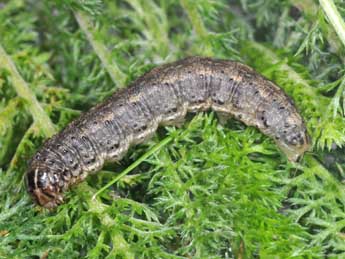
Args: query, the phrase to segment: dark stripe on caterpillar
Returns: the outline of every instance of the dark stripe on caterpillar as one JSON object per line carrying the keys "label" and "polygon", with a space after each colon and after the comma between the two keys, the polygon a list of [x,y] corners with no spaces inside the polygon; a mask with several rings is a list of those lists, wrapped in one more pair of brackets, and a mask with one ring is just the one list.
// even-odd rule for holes
{"label": "dark stripe on caterpillar", "polygon": [[184,119],[187,112],[205,111],[211,108],[222,117],[227,116],[234,116],[247,125],[255,126],[265,134],[273,138],[277,144],[290,160],[295,161],[309,148],[309,138],[303,121],[290,98],[277,86],[247,66],[237,62],[200,57],[191,57],[175,62],[157,67],[136,80],[130,86],[115,93],[107,100],[88,111],[72,122],[63,130],[44,143],[42,147],[31,161],[27,175],[28,190],[39,204],[47,208],[52,208],[63,202],[63,194],[71,185],[81,181],[90,173],[95,172],[101,168],[105,161],[113,161],[120,160],[131,145],[137,144],[152,136],[159,125],[169,125],[181,123]]}

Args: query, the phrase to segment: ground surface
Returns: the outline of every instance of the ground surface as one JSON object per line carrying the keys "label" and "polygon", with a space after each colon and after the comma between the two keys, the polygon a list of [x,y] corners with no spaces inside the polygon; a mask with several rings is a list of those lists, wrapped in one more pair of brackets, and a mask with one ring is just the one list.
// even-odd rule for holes
{"label": "ground surface", "polygon": [[[10,0],[0,4],[0,258],[345,258],[345,163],[343,146],[345,142],[344,91],[345,87],[344,66],[345,27],[341,22],[341,15],[345,18],[345,5],[339,1],[304,1],[260,0],[256,1],[168,0],[133,0],[121,1],[79,0],[39,1]],[[306,122],[313,141],[313,150],[298,164],[290,163],[271,140],[252,127],[247,127],[234,119],[222,127],[213,113],[200,114],[192,118],[181,128],[161,128],[150,142],[133,148],[120,163],[107,165],[102,171],[68,193],[66,203],[53,211],[48,211],[34,205],[26,191],[24,177],[28,161],[44,140],[81,113],[108,96],[116,89],[124,86],[154,66],[191,55],[199,55],[238,60],[251,66],[282,87],[295,102]],[[92,200],[93,195],[132,164],[136,163],[131,171]],[[156,145],[161,148],[151,155]]]}

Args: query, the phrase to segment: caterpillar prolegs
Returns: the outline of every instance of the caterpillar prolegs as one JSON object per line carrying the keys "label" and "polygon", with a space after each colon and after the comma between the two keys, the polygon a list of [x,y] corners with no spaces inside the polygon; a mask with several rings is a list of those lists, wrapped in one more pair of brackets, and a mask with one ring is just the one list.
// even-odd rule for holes
{"label": "caterpillar prolegs", "polygon": [[68,189],[71,185],[81,181],[90,173],[95,172],[101,168],[105,161],[117,161],[121,159],[131,145],[140,143],[151,136],[156,130],[159,125],[171,125],[182,122],[187,112],[205,111],[211,109],[220,114],[233,116],[247,125],[255,126],[263,133],[273,138],[277,144],[290,160],[294,161],[309,148],[309,138],[303,121],[292,101],[279,87],[256,72],[251,68],[238,62],[201,57],[191,57],[175,62],[157,67],[140,77],[128,87],[115,93],[102,103],[96,106],[73,121],[63,130],[46,141],[31,161],[27,175],[28,190],[40,205],[48,208],[52,208],[63,202],[63,192]]}

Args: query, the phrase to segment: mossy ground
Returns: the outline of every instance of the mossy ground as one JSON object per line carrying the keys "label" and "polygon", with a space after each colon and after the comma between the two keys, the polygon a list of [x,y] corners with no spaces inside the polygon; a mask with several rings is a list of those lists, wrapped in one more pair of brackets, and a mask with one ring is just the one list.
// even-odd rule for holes
{"label": "mossy ground", "polygon": [[[340,19],[345,16],[345,6],[342,1],[248,0],[237,1],[191,0],[121,0],[111,1],[89,0],[85,1],[71,0],[45,1],[12,0],[0,2],[0,258],[242,258],[345,258],[345,163],[343,146],[345,142],[344,96],[345,91],[344,62],[345,27]],[[74,118],[154,66],[191,55],[199,55],[238,60],[251,66],[281,86],[295,102],[306,122],[313,141],[313,149],[297,164],[290,163],[271,140],[252,127],[247,127],[234,119],[221,126],[214,113],[202,113],[190,118],[182,128],[167,127],[160,129],[151,141],[133,148],[119,164],[109,164],[99,173],[67,193],[67,202],[51,212],[34,205],[26,191],[24,178],[27,162],[45,139],[63,127]],[[108,182],[116,182],[108,188],[102,189]],[[123,178],[116,177],[123,171]]]}

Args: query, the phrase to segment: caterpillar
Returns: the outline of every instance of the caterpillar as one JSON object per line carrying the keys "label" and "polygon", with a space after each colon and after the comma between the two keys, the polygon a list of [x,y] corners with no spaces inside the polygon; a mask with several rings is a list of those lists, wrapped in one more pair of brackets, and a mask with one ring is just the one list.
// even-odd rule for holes
{"label": "caterpillar", "polygon": [[71,123],[59,133],[46,141],[30,161],[26,177],[28,189],[38,204],[47,208],[53,208],[63,202],[63,193],[72,185],[82,181],[91,173],[97,172],[103,165],[105,161],[118,161],[125,155],[130,146],[140,143],[152,136],[159,125],[174,125],[182,123],[187,112],[205,111],[211,109],[217,113],[221,118],[233,116],[247,125],[256,127],[264,134],[274,139],[276,143],[291,161],[295,161],[309,148],[310,140],[304,123],[292,101],[279,87],[249,67],[238,62],[204,57],[190,57],[174,62],[156,67],[136,80],[128,87],[116,92],[108,99],[92,108]]}

